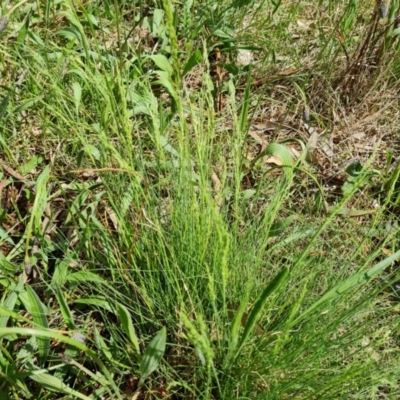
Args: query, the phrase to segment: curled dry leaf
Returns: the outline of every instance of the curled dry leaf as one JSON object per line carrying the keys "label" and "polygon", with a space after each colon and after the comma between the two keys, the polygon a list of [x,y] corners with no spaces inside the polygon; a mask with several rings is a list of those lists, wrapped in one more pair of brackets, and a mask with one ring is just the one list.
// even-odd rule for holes
{"label": "curled dry leaf", "polygon": [[267,163],[274,164],[279,166],[283,165],[282,160],[278,157],[274,155],[270,155],[272,156],[265,156],[263,159],[264,162]]}

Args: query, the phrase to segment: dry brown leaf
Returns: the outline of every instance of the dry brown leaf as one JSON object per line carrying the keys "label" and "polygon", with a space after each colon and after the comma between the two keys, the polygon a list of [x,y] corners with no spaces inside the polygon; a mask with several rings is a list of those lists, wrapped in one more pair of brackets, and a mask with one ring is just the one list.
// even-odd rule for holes
{"label": "dry brown leaf", "polygon": [[106,209],[105,210],[113,225],[115,230],[118,231],[118,220],[115,213],[114,212],[111,208],[106,207]]}
{"label": "dry brown leaf", "polygon": [[333,150],[333,141],[332,137],[327,137],[325,136],[321,138],[321,148],[324,153],[331,159],[332,159],[334,155]]}
{"label": "dry brown leaf", "polygon": [[263,159],[263,160],[265,163],[269,163],[274,164],[279,166],[283,164],[281,159],[278,157],[274,155],[270,155],[272,156],[265,156]]}
{"label": "dry brown leaf", "polygon": [[254,131],[249,130],[249,132],[248,132],[251,137],[258,143],[262,145],[265,143],[265,142],[261,136],[260,136]]}
{"label": "dry brown leaf", "polygon": [[300,158],[301,154],[298,150],[292,147],[287,146],[287,148],[291,154],[293,159],[297,159]]}
{"label": "dry brown leaf", "polygon": [[310,136],[307,142],[307,148],[309,149],[313,149],[317,148],[317,146],[319,138],[320,135],[318,133],[316,129],[309,127],[311,128],[307,130],[310,134]]}
{"label": "dry brown leaf", "polygon": [[213,186],[214,190],[218,193],[220,192],[221,184],[220,180],[214,171],[211,175],[212,183],[213,181]]}
{"label": "dry brown leaf", "polygon": [[356,132],[352,134],[351,135],[352,138],[360,140],[361,139],[365,137],[367,135],[363,132]]}

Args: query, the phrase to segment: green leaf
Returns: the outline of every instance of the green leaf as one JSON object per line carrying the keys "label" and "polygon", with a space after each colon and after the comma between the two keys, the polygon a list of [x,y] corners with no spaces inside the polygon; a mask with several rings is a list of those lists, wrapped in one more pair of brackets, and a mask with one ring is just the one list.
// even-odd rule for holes
{"label": "green leaf", "polygon": [[108,285],[108,282],[97,274],[87,271],[78,271],[67,276],[67,281],[69,282],[84,283],[90,282],[101,283],[107,285]]}
{"label": "green leaf", "polygon": [[11,397],[8,395],[9,394],[0,389],[0,398],[4,400],[11,400]]}
{"label": "green leaf", "polygon": [[220,37],[224,39],[231,39],[229,40],[233,39],[231,35],[227,34],[227,33],[220,29],[216,29],[218,30],[213,31],[213,35]]}
{"label": "green leaf", "polygon": [[109,361],[113,361],[113,356],[109,348],[100,334],[97,329],[95,325],[94,324],[93,329],[94,337],[98,347],[100,348],[103,353]]}
{"label": "green leaf", "polygon": [[251,161],[251,167],[255,166],[255,163],[261,159],[265,156],[270,156],[275,155],[281,160],[285,177],[286,177],[287,181],[291,181],[293,177],[293,167],[292,169],[293,163],[292,158],[290,153],[286,146],[276,143],[272,143],[267,146],[267,148]]}
{"label": "green leaf", "polygon": [[102,374],[106,377],[108,385],[111,386],[114,392],[114,396],[113,398],[122,400],[121,392],[114,382],[114,378],[101,360],[97,355],[97,353],[89,348],[84,344],[77,340],[72,339],[65,335],[60,334],[53,330],[52,331],[39,329],[25,328],[17,327],[19,328],[0,328],[0,339],[6,336],[13,335],[21,335],[25,337],[27,336],[44,337],[64,343],[69,345],[74,346],[82,351],[95,362],[98,366]]}
{"label": "green leaf", "polygon": [[247,189],[243,191],[242,190],[241,195],[243,200],[248,200],[255,195],[257,191],[253,189]]}
{"label": "green leaf", "polygon": [[363,168],[362,164],[358,161],[357,161],[353,163],[346,168],[346,173],[351,176],[354,177],[358,176],[361,172],[362,172]]}
{"label": "green leaf", "polygon": [[78,40],[79,43],[81,43],[81,39],[79,29],[74,26],[72,26],[70,27],[65,28],[58,30],[55,34],[55,35],[63,37],[66,39],[70,41],[73,41]]}
{"label": "green leaf", "polygon": [[161,78],[151,83],[152,86],[156,86],[159,85],[164,87],[175,101],[177,99],[177,95],[172,82],[171,77],[169,74],[163,71],[155,71],[155,73]]}
{"label": "green leaf", "polygon": [[164,326],[157,334],[150,343],[147,347],[144,353],[140,366],[140,377],[139,386],[143,385],[144,381],[150,374],[156,370],[160,362],[164,355],[166,344],[166,329]]}
{"label": "green leaf", "polygon": [[98,331],[96,327],[94,325],[93,329],[95,340],[97,344],[97,345],[101,350],[107,359],[114,364],[118,365],[122,368],[129,368],[129,367],[119,362],[113,357],[113,353],[112,352],[107,345],[105,341]]}
{"label": "green leaf", "polygon": [[292,222],[297,219],[297,215],[292,215],[280,221],[276,222],[273,223],[268,234],[268,237],[272,237],[281,235]]}
{"label": "green leaf", "polygon": [[26,17],[24,23],[23,23],[19,32],[16,40],[18,47],[23,43],[26,37],[29,30],[30,20],[30,12]]}
{"label": "green leaf", "polygon": [[75,103],[76,112],[78,115],[79,111],[79,108],[81,100],[82,94],[82,90],[81,85],[77,82],[73,82],[72,85],[73,94]]}
{"label": "green leaf", "polygon": [[166,137],[164,136],[160,136],[160,142],[164,150],[177,157],[181,157],[180,156],[177,150],[171,145],[169,143]]}
{"label": "green leaf", "polygon": [[122,326],[129,339],[134,347],[138,355],[140,355],[139,341],[134,328],[131,316],[129,312],[126,307],[119,303],[117,303],[117,309],[119,317],[121,321]]}
{"label": "green leaf", "polygon": [[236,313],[232,322],[231,327],[230,341],[229,346],[228,355],[226,359],[226,366],[231,362],[231,357],[234,353],[235,349],[236,349],[239,337],[239,332],[242,322],[243,316],[245,312],[248,305],[249,299],[249,292],[246,292],[245,296],[244,296]]}
{"label": "green leaf", "polygon": [[103,308],[108,311],[112,312],[116,312],[115,311],[110,304],[108,300],[103,297],[97,296],[92,296],[88,297],[84,297],[77,299],[73,300],[73,303],[76,304],[92,305]]}
{"label": "green leaf", "polygon": [[32,107],[35,103],[41,99],[41,96],[37,96],[30,99],[29,99],[24,102],[18,107],[15,109],[13,110],[14,114],[18,114],[22,112],[23,111],[27,110]]}
{"label": "green leaf", "polygon": [[[34,291],[30,285],[26,285],[25,287],[27,295],[26,299],[22,292],[19,297],[23,303],[26,309],[32,316],[33,321],[39,326],[44,328],[48,328],[48,322],[46,314],[45,307],[42,303],[35,291]],[[39,354],[42,365],[46,361],[50,348],[50,342],[49,338],[38,337],[37,340],[39,350]]]}
{"label": "green leaf", "polygon": [[304,319],[307,315],[325,306],[329,302],[341,296],[348,291],[369,281],[374,278],[383,271],[395,261],[400,257],[400,250],[383,260],[367,271],[363,271],[356,274],[352,276],[343,282],[337,285],[326,293],[321,298],[305,311],[294,321],[293,325]]}
{"label": "green leaf", "polygon": [[72,314],[70,310],[67,302],[61,291],[60,287],[58,285],[55,290],[57,300],[60,306],[60,310],[68,329],[72,331],[76,329],[76,328]]}
{"label": "green leaf", "polygon": [[164,11],[161,9],[154,9],[153,13],[152,24],[152,33],[156,36],[160,36],[162,32],[165,28],[164,23],[163,25]]}
{"label": "green leaf", "polygon": [[[1,305],[6,309],[12,311],[14,310],[19,294],[23,291],[24,287],[24,280],[22,274],[18,283],[14,288],[13,288],[9,294],[2,303]],[[0,318],[0,328],[5,328],[7,325],[8,321],[10,317],[9,315],[1,315]]]}
{"label": "green leaf", "polygon": [[251,88],[251,74],[249,71],[247,79],[247,84],[246,89],[244,95],[241,112],[241,117],[240,128],[241,132],[245,132],[246,131],[248,116],[248,109],[250,100]]}
{"label": "green leaf", "polygon": [[41,99],[41,96],[38,96],[27,100],[20,105],[20,106],[13,110],[15,111],[12,111],[16,114],[20,113],[28,109],[37,102]]}
{"label": "green leaf", "polygon": [[196,49],[195,51],[189,59],[184,67],[182,75],[183,77],[195,67],[202,62],[202,54],[200,50]]}
{"label": "green leaf", "polygon": [[94,28],[99,29],[100,29],[98,22],[96,18],[93,14],[86,14],[87,20],[81,20],[81,23],[84,24],[91,24]]}
{"label": "green leaf", "polygon": [[250,312],[245,325],[243,334],[239,343],[238,348],[236,355],[237,356],[249,337],[255,326],[258,318],[265,304],[268,297],[278,290],[282,284],[286,281],[289,271],[287,267],[284,267],[276,276],[268,286],[264,290],[258,297]]}
{"label": "green leaf", "polygon": [[150,55],[146,57],[150,59],[161,69],[161,70],[165,72],[169,75],[171,76],[173,73],[173,68],[171,64],[167,58],[163,55],[161,54],[157,54],[155,55]]}
{"label": "green leaf", "polygon": [[101,155],[99,150],[98,149],[98,148],[93,145],[89,144],[87,144],[85,150],[97,160],[99,160]]}
{"label": "green leaf", "polygon": [[56,263],[53,275],[51,282],[51,287],[54,288],[59,287],[63,287],[66,282],[67,282],[68,276],[70,274],[69,269],[69,262],[66,260],[60,260],[56,262]]}
{"label": "green leaf", "polygon": [[54,392],[61,393],[74,396],[74,398],[78,398],[84,400],[92,400],[92,398],[84,395],[74,390],[64,383],[59,379],[52,375],[46,373],[42,371],[32,371],[33,373],[28,377],[36,382],[42,387],[46,389]]}
{"label": "green leaf", "polygon": [[390,35],[392,37],[394,37],[400,34],[400,28],[397,28],[393,30]]}
{"label": "green leaf", "polygon": [[42,162],[44,158],[40,155],[36,155],[38,156],[35,156],[26,163],[21,167],[19,169],[22,175],[26,175],[28,174]]}
{"label": "green leaf", "polygon": [[45,210],[47,202],[47,188],[46,186],[49,179],[50,173],[50,166],[46,166],[46,167],[39,176],[37,180],[35,190],[36,188],[36,195],[31,214],[31,220],[33,224],[34,229],[38,230],[38,235],[42,234],[41,229],[41,219]]}

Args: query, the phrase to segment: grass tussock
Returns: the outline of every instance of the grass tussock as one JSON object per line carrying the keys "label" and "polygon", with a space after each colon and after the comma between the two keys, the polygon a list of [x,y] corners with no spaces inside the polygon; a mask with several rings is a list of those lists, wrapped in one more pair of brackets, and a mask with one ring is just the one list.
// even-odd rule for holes
{"label": "grass tussock", "polygon": [[400,165],[398,161],[399,2],[331,2],[172,2],[168,0],[152,3],[31,1],[16,6],[9,0],[0,5],[0,196],[0,398],[169,399],[394,399],[399,397],[399,317],[398,226]]}

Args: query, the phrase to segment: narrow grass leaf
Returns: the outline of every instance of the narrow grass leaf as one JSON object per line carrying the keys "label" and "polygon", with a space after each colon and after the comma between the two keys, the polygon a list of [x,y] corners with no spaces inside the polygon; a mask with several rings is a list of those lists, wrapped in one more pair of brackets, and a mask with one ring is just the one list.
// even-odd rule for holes
{"label": "narrow grass leaf", "polygon": [[180,155],[178,151],[169,143],[167,138],[166,137],[161,135],[160,138],[160,142],[164,150],[177,157],[180,157]]}
{"label": "narrow grass leaf", "polygon": [[37,155],[39,156],[35,156],[26,163],[19,169],[22,175],[25,175],[29,173],[40,164],[43,160],[43,156]]}
{"label": "narrow grass leaf", "polygon": [[[13,277],[19,272],[21,271],[21,267],[20,265],[16,265],[7,260],[3,253],[0,253],[0,260],[1,270],[3,274],[7,274]],[[0,227],[0,238],[14,246],[16,246],[15,245],[11,238],[9,237],[7,232],[4,232]],[[5,235],[3,238],[3,234]]]}
{"label": "narrow grass leaf", "polygon": [[30,108],[42,98],[41,96],[37,96],[37,97],[32,98],[25,101],[18,107],[14,109],[13,113],[16,114],[18,114],[29,109]]}
{"label": "narrow grass leaf", "polygon": [[367,271],[363,271],[355,274],[343,282],[337,285],[332,289],[330,290],[324,295],[315,303],[304,312],[294,321],[293,326],[299,322],[304,319],[307,315],[319,309],[332,300],[337,298],[352,289],[360,285],[364,284],[374,278],[383,271],[395,261],[400,257],[400,250],[383,260]]}
{"label": "narrow grass leaf", "polygon": [[230,363],[231,357],[236,349],[239,338],[239,333],[242,322],[243,316],[245,312],[248,305],[249,298],[249,294],[247,291],[241,302],[232,322],[231,328],[230,339],[228,354],[226,361],[226,367]]}
{"label": "narrow grass leaf", "polygon": [[119,317],[121,321],[122,326],[129,339],[134,347],[137,354],[140,356],[140,354],[139,341],[134,328],[131,316],[127,308],[121,304],[117,302],[117,308]]}
{"label": "narrow grass leaf", "polygon": [[79,113],[79,109],[82,95],[82,90],[81,86],[78,81],[77,83],[76,81],[72,83],[72,87],[75,105],[77,115]]}
{"label": "narrow grass leaf", "polygon": [[97,353],[89,348],[84,344],[65,335],[60,334],[56,331],[39,329],[25,328],[0,328],[0,339],[6,336],[12,335],[33,336],[47,338],[67,344],[75,347],[82,351],[95,362],[98,366],[103,375],[107,378],[107,384],[113,388],[115,398],[122,400],[120,391],[116,385],[112,376],[110,372],[99,357],[98,357]]}
{"label": "narrow grass leaf", "polygon": [[241,111],[241,117],[240,128],[241,132],[245,132],[246,126],[247,125],[248,113],[250,99],[251,85],[251,75],[250,71],[249,71],[247,79],[247,84],[246,89],[244,94],[243,103]]}
{"label": "narrow grass leaf", "polygon": [[33,374],[28,377],[37,383],[42,387],[48,390],[59,393],[63,393],[67,395],[71,395],[77,398],[84,400],[92,400],[92,398],[84,395],[75,390],[74,390],[64,383],[59,379],[49,374],[41,372],[40,374]]}
{"label": "narrow grass leaf", "polygon": [[[50,166],[46,166],[46,167],[39,176],[37,180],[36,187],[36,194],[34,204],[32,210],[31,223],[33,223],[33,228],[38,231],[38,235],[42,234],[41,229],[41,219],[45,210],[47,202],[47,190],[46,186],[49,179],[50,173]],[[29,238],[27,236],[27,241]]]}
{"label": "narrow grass leaf", "polygon": [[96,342],[98,346],[109,361],[113,361],[113,357],[111,352],[109,348],[95,326],[93,328],[94,337]]}
{"label": "narrow grass leaf", "polygon": [[29,12],[28,15],[26,17],[24,22],[21,27],[16,40],[18,47],[23,43],[28,33],[29,29],[30,22],[30,18],[31,14]]}
{"label": "narrow grass leaf", "polygon": [[297,217],[296,215],[292,215],[280,221],[275,222],[272,224],[270,229],[267,236],[272,237],[277,236],[282,234],[286,229]]}
{"label": "narrow grass leaf", "polygon": [[61,291],[60,287],[56,286],[55,291],[56,297],[59,304],[61,313],[66,324],[68,328],[68,329],[72,331],[76,329],[72,314],[65,298]]}
{"label": "narrow grass leaf", "polygon": [[[45,308],[35,291],[34,291],[30,285],[26,285],[25,287],[28,298],[27,302],[24,297],[20,295],[19,297],[24,304],[26,309],[32,316],[33,321],[39,326],[44,328],[48,328],[48,320],[47,320]],[[44,363],[49,353],[50,347],[50,340],[47,338],[37,338],[40,359],[42,364]]]}
{"label": "narrow grass leaf", "polygon": [[106,343],[104,339],[100,334],[95,326],[93,328],[94,337],[98,347],[102,352],[107,359],[112,363],[124,369],[129,369],[130,367],[121,363],[115,359],[112,352]]}
{"label": "narrow grass leaf", "polygon": [[182,77],[183,77],[188,73],[195,67],[202,62],[202,54],[200,50],[196,49],[185,65],[182,73]]}
{"label": "narrow grass leaf", "polygon": [[100,160],[101,154],[98,148],[95,146],[91,144],[86,144],[85,149],[88,153],[89,155],[93,156],[96,160]]}
{"label": "narrow grass leaf", "polygon": [[[14,311],[15,305],[18,299],[19,293],[23,290],[24,286],[24,281],[22,275],[18,283],[11,291],[2,303],[1,306],[10,311]],[[4,314],[0,316],[0,328],[5,328],[7,325],[10,315],[4,315]]]}
{"label": "narrow grass leaf", "polygon": [[95,283],[101,283],[107,285],[109,285],[107,281],[96,274],[88,271],[78,271],[67,276],[67,282],[84,283],[90,282]]}
{"label": "narrow grass leaf", "polygon": [[66,282],[67,282],[68,275],[70,274],[69,268],[69,261],[65,260],[59,260],[56,264],[54,272],[52,278],[51,283],[51,287],[54,288],[59,287],[63,287]]}
{"label": "narrow grass leaf", "polygon": [[153,86],[160,85],[164,87],[174,100],[178,99],[177,98],[177,94],[174,87],[169,74],[164,71],[156,71],[156,73],[159,77],[159,79],[151,83]]}
{"label": "narrow grass leaf", "polygon": [[171,64],[167,58],[163,55],[161,54],[157,54],[155,55],[151,55],[146,58],[148,58],[152,60],[161,70],[166,72],[170,75],[174,74],[173,73],[173,69]]}
{"label": "narrow grass leaf", "polygon": [[263,308],[268,297],[278,290],[283,283],[285,282],[289,272],[289,268],[285,267],[276,276],[268,286],[264,290],[259,296],[256,301],[251,310],[245,325],[243,333],[237,350],[236,355],[237,356],[249,337],[255,326],[258,318]]}
{"label": "narrow grass leaf", "polygon": [[140,366],[140,379],[139,386],[143,385],[144,381],[150,374],[156,370],[160,362],[164,355],[166,344],[166,329],[164,326],[157,334],[149,344],[144,352],[142,360]]}
{"label": "narrow grass leaf", "polygon": [[97,296],[92,296],[88,297],[84,297],[73,300],[73,303],[76,304],[92,305],[103,308],[108,311],[113,312],[114,312],[114,310],[109,301],[103,297]]}

